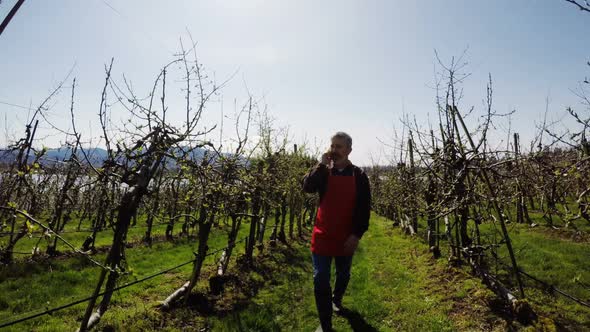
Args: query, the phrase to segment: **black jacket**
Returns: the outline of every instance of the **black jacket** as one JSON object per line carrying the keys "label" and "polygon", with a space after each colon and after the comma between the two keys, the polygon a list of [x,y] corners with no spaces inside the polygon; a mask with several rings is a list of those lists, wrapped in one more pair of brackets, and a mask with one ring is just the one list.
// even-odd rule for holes
{"label": "black jacket", "polygon": [[[352,176],[354,171],[356,183],[356,202],[353,213],[353,233],[360,238],[368,228],[370,215],[371,203],[371,195],[368,177],[363,170],[356,166],[350,164],[341,171],[334,169],[332,171],[332,176]],[[321,202],[327,189],[327,183],[329,172],[328,166],[319,163],[303,178],[303,191],[310,193],[319,192]]]}

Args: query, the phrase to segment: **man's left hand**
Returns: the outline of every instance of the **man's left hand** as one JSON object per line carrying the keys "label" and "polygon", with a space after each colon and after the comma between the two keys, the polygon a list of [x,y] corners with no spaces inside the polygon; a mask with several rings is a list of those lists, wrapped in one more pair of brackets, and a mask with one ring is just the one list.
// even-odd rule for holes
{"label": "man's left hand", "polygon": [[353,234],[348,237],[344,244],[344,250],[347,255],[352,255],[358,247],[359,239],[356,235]]}

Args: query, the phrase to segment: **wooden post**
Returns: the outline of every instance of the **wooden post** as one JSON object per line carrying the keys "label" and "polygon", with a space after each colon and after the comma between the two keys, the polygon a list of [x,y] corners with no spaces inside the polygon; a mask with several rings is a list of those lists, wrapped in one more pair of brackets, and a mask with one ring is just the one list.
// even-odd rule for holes
{"label": "wooden post", "polygon": [[[409,174],[410,184],[414,189],[416,186],[416,180],[415,171],[414,156],[413,152],[414,150],[412,132],[410,130],[409,136],[408,143],[409,153],[410,165]],[[418,231],[417,205],[417,201],[415,191],[412,191],[410,202],[411,223],[412,225],[413,231],[417,233]]]}

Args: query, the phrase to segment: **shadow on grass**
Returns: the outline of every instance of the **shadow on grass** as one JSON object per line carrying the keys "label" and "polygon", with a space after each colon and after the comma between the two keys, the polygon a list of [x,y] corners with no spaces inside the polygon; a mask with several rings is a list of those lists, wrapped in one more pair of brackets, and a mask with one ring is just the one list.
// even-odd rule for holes
{"label": "shadow on grass", "polygon": [[340,314],[344,318],[348,321],[353,331],[357,332],[377,332],[378,330],[374,327],[365,321],[361,314],[356,311],[344,308]]}
{"label": "shadow on grass", "polygon": [[[290,245],[281,244],[268,249],[255,257],[252,265],[248,264],[241,256],[233,269],[223,276],[216,276],[216,266],[211,266],[202,270],[200,279],[209,281],[209,290],[194,291],[189,297],[189,307],[205,317],[222,317],[235,314],[253,304],[252,300],[262,288],[275,286],[281,283],[287,283],[291,281],[301,279],[302,275],[298,271],[303,270],[309,272],[309,260],[305,254]],[[280,272],[280,278],[277,277]]]}
{"label": "shadow on grass", "polygon": [[[272,297],[281,296],[288,298],[289,287],[290,283],[298,283],[311,275],[311,258],[306,247],[309,239],[295,239],[286,245],[278,242],[276,246],[266,248],[255,255],[252,264],[239,255],[225,275],[217,277],[217,267],[213,264],[209,266],[204,266],[200,276],[200,286],[193,290],[189,297],[188,305],[184,305],[182,299],[174,303],[167,313],[153,318],[154,326],[171,326],[182,329],[190,327],[201,326],[215,330],[226,331],[247,331],[268,332],[281,331],[283,327],[277,320],[277,313],[292,310],[282,301],[268,301],[264,298],[264,304],[260,304],[254,300],[263,288],[273,288],[279,284],[282,294],[265,293],[263,297]],[[362,328],[358,331],[373,331]],[[209,280],[209,287],[205,286]]]}

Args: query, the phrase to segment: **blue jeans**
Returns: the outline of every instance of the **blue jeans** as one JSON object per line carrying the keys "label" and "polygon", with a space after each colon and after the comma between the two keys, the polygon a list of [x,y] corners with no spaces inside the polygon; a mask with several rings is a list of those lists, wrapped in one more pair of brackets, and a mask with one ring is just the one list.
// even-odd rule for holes
{"label": "blue jeans", "polygon": [[[313,275],[314,279],[314,291],[316,303],[321,325],[324,330],[331,330],[332,305],[332,301],[340,303],[347,287],[350,277],[350,273],[352,261],[352,256],[323,256],[312,253],[313,265],[314,271]],[[333,295],[330,282],[331,270],[331,262],[334,257],[336,272],[336,278]]]}

